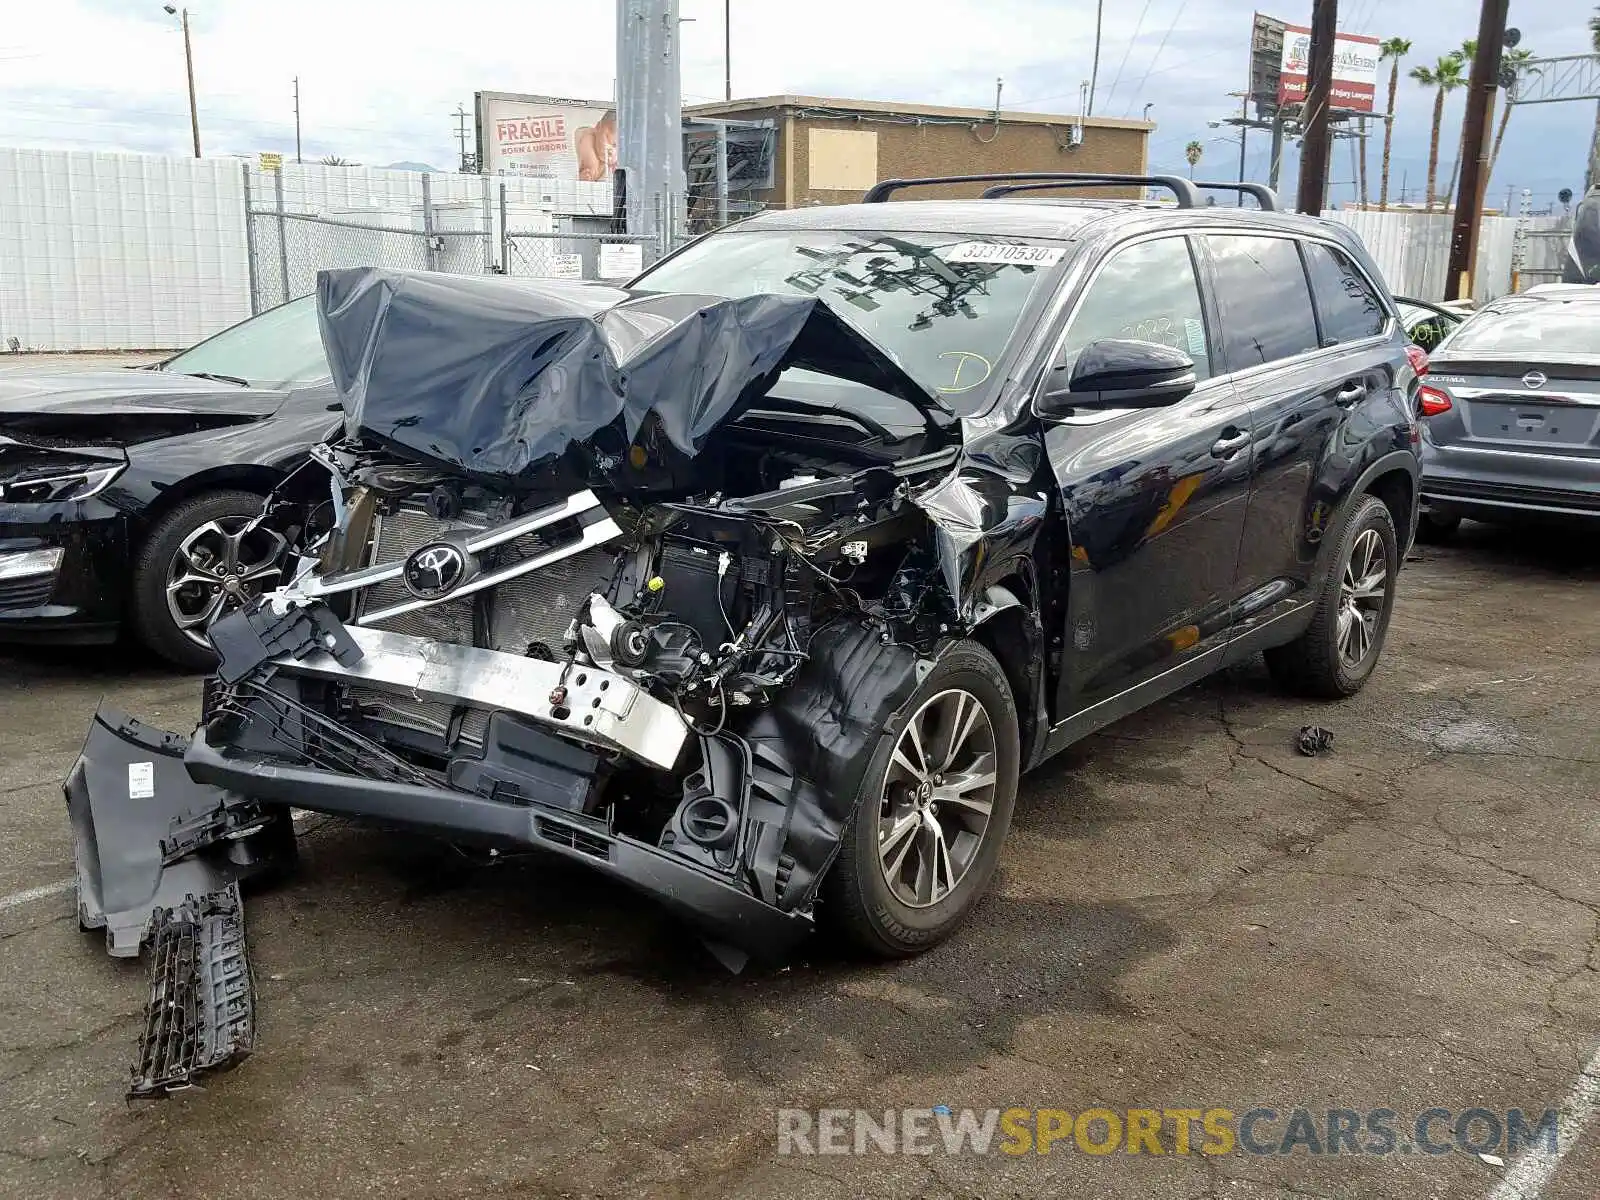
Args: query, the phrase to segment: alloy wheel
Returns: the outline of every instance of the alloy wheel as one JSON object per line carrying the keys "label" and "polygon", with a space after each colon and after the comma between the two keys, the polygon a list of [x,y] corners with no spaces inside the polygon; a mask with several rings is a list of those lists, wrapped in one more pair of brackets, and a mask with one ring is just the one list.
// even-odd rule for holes
{"label": "alloy wheel", "polygon": [[953,688],[932,696],[911,717],[900,734],[885,774],[878,826],[878,855],[882,875],[897,900],[911,908],[927,908],[949,896],[979,855],[993,807],[998,764],[994,726],[984,705],[968,691]]}
{"label": "alloy wheel", "polygon": [[1344,666],[1352,669],[1360,665],[1373,650],[1384,608],[1388,579],[1387,561],[1381,536],[1376,529],[1362,530],[1355,540],[1342,577],[1337,622],[1337,635],[1340,657]]}
{"label": "alloy wheel", "polygon": [[166,587],[167,608],[175,625],[191,642],[208,647],[205,635],[209,625],[226,613],[236,610],[261,593],[280,576],[285,539],[271,530],[252,526],[252,517],[223,517],[200,526],[185,536],[169,565]]}

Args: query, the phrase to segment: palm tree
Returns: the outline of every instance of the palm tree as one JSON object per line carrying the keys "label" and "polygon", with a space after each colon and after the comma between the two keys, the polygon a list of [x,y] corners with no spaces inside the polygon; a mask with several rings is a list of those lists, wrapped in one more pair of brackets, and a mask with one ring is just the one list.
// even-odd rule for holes
{"label": "palm tree", "polygon": [[321,165],[332,166],[353,166],[360,165],[337,155],[328,155],[319,160]]}
{"label": "palm tree", "polygon": [[1194,169],[1200,161],[1203,155],[1203,144],[1196,140],[1192,140],[1185,146],[1185,155],[1189,170],[1189,177],[1192,181],[1194,174]]}
{"label": "palm tree", "polygon": [[[1492,177],[1513,107],[1511,101],[1515,98],[1520,83],[1522,67],[1535,57],[1531,50],[1521,47],[1504,51],[1501,60],[1502,64],[1519,71],[1508,88],[1492,147],[1487,177]],[[1539,70],[1535,69],[1527,73],[1539,74]]]}
{"label": "palm tree", "polygon": [[1409,71],[1409,77],[1424,86],[1436,89],[1427,173],[1425,200],[1425,211],[1432,211],[1436,197],[1437,175],[1440,137],[1446,94],[1466,84],[1466,77],[1463,72],[1461,59],[1455,52],[1440,57],[1433,67],[1419,66]]}
{"label": "palm tree", "polygon": [[1590,18],[1588,25],[1591,35],[1593,48],[1596,53],[1600,53],[1600,6],[1597,6],[1596,12],[1596,16]]}
{"label": "palm tree", "polygon": [[1391,60],[1391,77],[1389,83],[1387,114],[1385,120],[1380,190],[1379,211],[1386,211],[1389,186],[1392,136],[1401,59],[1411,51],[1411,41],[1399,38],[1390,38],[1380,44],[1380,59]]}

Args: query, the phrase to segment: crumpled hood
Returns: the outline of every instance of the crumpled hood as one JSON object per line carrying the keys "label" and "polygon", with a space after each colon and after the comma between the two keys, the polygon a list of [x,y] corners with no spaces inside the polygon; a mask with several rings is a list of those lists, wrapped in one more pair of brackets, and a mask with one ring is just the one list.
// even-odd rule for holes
{"label": "crumpled hood", "polygon": [[800,366],[900,396],[937,420],[951,420],[948,410],[877,347],[815,298],[761,294],[739,299],[626,291],[604,286],[355,268],[320,272],[317,292],[323,339],[346,415],[346,434],[373,437],[406,453],[470,472],[513,477],[533,471],[617,421],[631,442],[649,419],[680,454],[693,458],[712,431],[761,397],[786,367]]}
{"label": "crumpled hood", "polygon": [[157,371],[116,369],[98,371],[0,375],[0,433],[39,436],[108,445],[132,444],[191,429],[220,427],[263,419],[277,411],[285,399],[284,391],[242,388],[234,384]]}

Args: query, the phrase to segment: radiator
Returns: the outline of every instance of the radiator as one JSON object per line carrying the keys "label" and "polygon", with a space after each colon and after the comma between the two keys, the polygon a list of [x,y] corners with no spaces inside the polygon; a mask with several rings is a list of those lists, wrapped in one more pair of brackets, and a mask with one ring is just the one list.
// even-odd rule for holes
{"label": "radiator", "polygon": [[[505,582],[483,594],[442,602],[383,620],[370,626],[422,638],[513,653],[523,653],[536,642],[558,649],[581,601],[592,592],[606,589],[615,559],[606,548],[594,548]],[[400,561],[420,547],[458,529],[479,530],[487,523],[467,517],[445,522],[416,509],[405,508],[377,518],[370,564]],[[448,732],[454,709],[448,705],[352,687],[349,694],[378,719],[442,737]],[[497,550],[496,564],[503,565],[536,554],[570,538],[559,526],[523,537]],[[397,578],[367,588],[357,600],[357,615],[408,601],[412,598]],[[461,740],[481,743],[487,713],[467,711],[462,722]],[[474,610],[482,600],[488,623],[481,637],[474,633]]]}

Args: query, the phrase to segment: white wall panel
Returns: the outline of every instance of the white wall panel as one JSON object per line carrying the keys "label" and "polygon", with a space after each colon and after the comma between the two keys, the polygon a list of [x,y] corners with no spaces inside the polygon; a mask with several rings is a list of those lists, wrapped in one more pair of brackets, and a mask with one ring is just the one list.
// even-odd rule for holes
{"label": "white wall panel", "polygon": [[243,181],[239,162],[82,152],[0,149],[0,348],[62,350],[183,346],[248,315],[248,271],[244,244]]}
{"label": "white wall panel", "polygon": [[[245,218],[247,176],[250,206],[257,211],[276,207],[278,177],[240,159],[213,159],[0,148],[0,350],[162,349],[187,346],[250,315],[249,270]],[[610,214],[610,184],[437,174],[429,176],[430,199],[451,217],[446,228],[475,228],[487,193],[494,253],[499,247],[499,195],[503,181],[512,229],[548,230],[550,212]],[[419,227],[424,185],[420,172],[284,163],[281,178],[284,211],[314,214],[359,213],[361,220],[408,229]]]}

